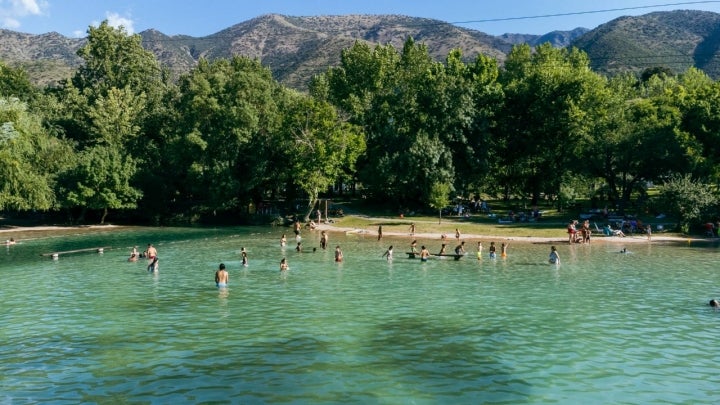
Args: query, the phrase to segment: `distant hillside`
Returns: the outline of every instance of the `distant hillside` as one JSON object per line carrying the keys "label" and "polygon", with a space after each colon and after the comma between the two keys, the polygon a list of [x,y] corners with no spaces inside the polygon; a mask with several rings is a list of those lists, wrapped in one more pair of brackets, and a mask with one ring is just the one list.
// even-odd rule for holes
{"label": "distant hillside", "polygon": [[27,71],[34,82],[41,85],[52,83],[62,78],[67,77],[82,63],[82,59],[77,56],[76,51],[85,43],[85,39],[71,39],[54,32],[40,35],[32,35],[8,30],[0,29],[0,60],[12,66],[21,67]]}
{"label": "distant hillside", "polygon": [[570,31],[555,31],[542,35],[518,34],[507,33],[499,36],[503,40],[514,45],[515,44],[519,44],[526,43],[532,46],[536,46],[548,42],[555,47],[566,47],[571,45],[575,40],[589,31],[587,28],[576,28]]}
{"label": "distant hillside", "polygon": [[[191,69],[201,57],[211,59],[242,55],[260,59],[263,64],[270,67],[276,79],[291,87],[304,89],[312,76],[338,64],[341,51],[351,46],[357,41],[364,41],[372,45],[389,43],[400,50],[407,37],[412,36],[417,42],[427,44],[430,54],[438,60],[443,60],[451,49],[460,48],[468,61],[483,53],[502,62],[514,44],[527,43],[533,46],[549,41],[555,47],[576,46],[588,53],[594,68],[602,72],[640,71],[646,67],[665,66],[679,72],[692,65],[699,67],[715,78],[720,77],[720,62],[717,55],[720,42],[720,14],[698,11],[654,12],[640,17],[621,17],[590,31],[582,27],[571,31],[554,31],[545,35],[505,34],[497,37],[437,20],[394,15],[362,15],[295,17],[271,14],[251,19],[205,37],[194,37],[183,35],[168,36],[156,30],[148,30],[140,33],[144,47],[154,53],[162,64],[177,76]],[[47,85],[69,76],[83,61],[75,54],[86,40],[65,37],[56,33],[33,35],[0,29],[0,60],[10,65],[24,67],[36,84]]]}
{"label": "distant hillside", "polygon": [[571,44],[583,50],[589,55],[593,69],[598,71],[612,74],[624,71],[641,71],[646,68],[659,66],[669,68],[677,73],[683,71],[692,66],[698,67],[715,79],[720,78],[720,60],[717,55],[720,44],[720,14],[709,12],[689,10],[679,10],[668,12],[656,12],[637,17],[624,17],[613,20],[596,28],[577,39]]}
{"label": "distant hillside", "polygon": [[341,51],[352,46],[358,40],[374,44],[391,44],[400,50],[406,38],[410,36],[427,45],[431,55],[439,59],[445,58],[451,48],[460,48],[467,59],[473,59],[480,53],[503,60],[510,47],[508,43],[496,37],[476,31],[464,29],[441,21],[393,15],[367,15],[292,17],[272,14],[258,17],[202,38],[180,37],[162,38],[158,32],[142,32],[144,46],[157,54],[162,63],[166,63],[171,54],[174,62],[172,66],[183,66],[177,70],[187,69],[188,64],[200,57],[211,59],[242,55],[258,58],[271,69],[278,80],[292,87],[301,88],[305,87],[309,78],[339,63]]}

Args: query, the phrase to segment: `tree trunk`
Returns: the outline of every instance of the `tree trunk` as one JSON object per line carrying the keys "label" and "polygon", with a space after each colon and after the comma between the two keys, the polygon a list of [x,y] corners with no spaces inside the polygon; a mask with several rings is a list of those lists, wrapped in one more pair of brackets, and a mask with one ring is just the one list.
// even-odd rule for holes
{"label": "tree trunk", "polygon": [[310,195],[308,203],[308,209],[304,219],[305,222],[309,222],[313,211],[318,201],[318,194],[319,196],[318,190],[314,190],[314,192]]}

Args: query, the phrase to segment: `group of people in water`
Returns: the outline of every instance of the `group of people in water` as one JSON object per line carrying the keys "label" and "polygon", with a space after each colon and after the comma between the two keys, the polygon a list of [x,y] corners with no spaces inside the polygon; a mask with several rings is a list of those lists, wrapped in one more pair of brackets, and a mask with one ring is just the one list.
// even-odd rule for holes
{"label": "group of people in water", "polygon": [[132,262],[136,262],[140,258],[148,258],[148,266],[147,268],[148,272],[155,272],[159,270],[159,260],[157,254],[157,250],[153,244],[148,244],[146,249],[143,253],[138,253],[137,246],[134,246],[128,259],[128,261]]}
{"label": "group of people in water", "polygon": [[[147,258],[149,263],[147,268],[149,272],[158,272],[158,262],[157,249],[149,243],[147,248],[143,253],[138,253],[137,246],[133,247],[131,254],[127,261],[135,262],[140,258]],[[460,232],[456,228],[455,235],[458,243],[454,250],[454,255],[446,253],[447,243],[442,243],[440,250],[436,256],[461,256],[467,254],[465,247],[465,241],[460,241]],[[584,222],[582,229],[588,229],[587,233],[580,230],[582,241],[574,239],[577,232],[576,226],[578,221],[571,221],[567,228],[570,235],[570,242],[589,243],[589,221]],[[229,274],[224,263],[220,263],[215,274],[215,283],[218,288],[227,288],[229,281]],[[413,239],[410,246],[411,257],[417,254],[422,262],[426,262],[432,255],[425,245],[421,246],[420,250],[417,249],[417,239]],[[550,247],[548,259],[549,264],[559,265],[561,260],[557,249],[554,245]],[[320,247],[324,250],[328,247],[328,232],[322,229],[320,237]],[[497,258],[498,250],[494,241],[489,244],[488,254],[491,259]],[[300,230],[296,226],[295,230],[297,245],[295,251],[303,252]],[[344,258],[340,245],[336,245],[334,256],[335,262],[342,262]],[[393,260],[393,244],[380,256],[388,261]],[[506,258],[509,244],[503,242],[499,249],[501,258]],[[280,271],[284,272],[290,269],[287,258],[283,257],[280,262]],[[482,241],[477,241],[477,260],[483,259],[483,246]],[[242,266],[248,266],[248,254],[243,246],[241,252]],[[720,311],[720,299],[711,299],[708,305],[715,309]],[[283,233],[279,241],[282,248],[287,245],[287,236]],[[415,224],[413,223],[410,228],[412,237],[415,233]],[[9,239],[5,245],[15,244],[15,239]],[[619,253],[631,253],[624,247]],[[440,239],[445,242],[447,237],[444,233]],[[378,234],[381,235],[382,231],[380,227]],[[314,253],[317,248],[313,248]]]}

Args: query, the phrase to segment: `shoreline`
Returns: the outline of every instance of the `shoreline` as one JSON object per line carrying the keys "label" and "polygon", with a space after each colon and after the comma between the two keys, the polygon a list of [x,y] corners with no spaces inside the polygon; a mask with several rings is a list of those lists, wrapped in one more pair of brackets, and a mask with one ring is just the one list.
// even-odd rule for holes
{"label": "shoreline", "polygon": [[[26,236],[37,232],[60,233],[67,232],[109,230],[133,228],[131,226],[107,224],[102,225],[80,225],[74,226],[52,225],[26,226],[0,226],[0,235],[7,235],[8,240],[12,237],[17,241],[33,239]],[[645,236],[628,236],[624,237],[599,235],[592,237],[592,241],[618,244],[637,243],[711,243],[720,241],[720,238],[710,238],[667,236],[660,234],[654,234],[649,242]],[[563,232],[563,236],[555,237],[513,236],[474,234],[463,234],[461,240],[489,241],[493,240],[500,241],[510,241],[522,243],[545,244],[569,244],[566,236]],[[314,231],[320,231],[324,230],[328,232],[363,235],[377,237],[377,232],[365,229],[339,226],[334,224],[322,223],[315,227]],[[383,237],[401,238],[429,240],[441,240],[442,233],[416,233],[412,235],[406,232],[383,231]],[[447,241],[455,240],[454,235],[448,235]]]}
{"label": "shoreline", "polygon": [[[608,236],[602,235],[596,236],[592,236],[591,240],[617,244],[634,243],[706,243],[715,242],[719,240],[718,238],[702,238],[669,236],[665,236],[653,234],[650,241],[645,235],[639,236]],[[510,241],[523,243],[542,244],[564,244],[573,245],[568,242],[567,236],[561,237],[504,236],[499,235],[463,234],[460,240],[499,241]],[[315,231],[341,232],[347,234],[356,234],[377,237],[377,232],[364,229],[338,226],[331,224],[324,223],[316,226]],[[383,237],[406,237],[410,239],[441,240],[442,233],[416,233],[413,235],[406,232],[393,232],[383,231]],[[450,241],[456,238],[452,235],[448,235],[445,241]],[[574,243],[577,245],[583,243]]]}

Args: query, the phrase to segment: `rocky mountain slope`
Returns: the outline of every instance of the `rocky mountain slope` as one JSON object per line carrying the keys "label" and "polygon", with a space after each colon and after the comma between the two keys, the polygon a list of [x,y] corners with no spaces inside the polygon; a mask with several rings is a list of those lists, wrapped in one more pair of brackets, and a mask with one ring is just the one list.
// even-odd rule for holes
{"label": "rocky mountain slope", "polygon": [[[201,57],[211,59],[242,55],[258,58],[271,69],[277,79],[290,87],[304,89],[310,77],[338,63],[341,51],[360,41],[376,44],[390,44],[400,49],[408,36],[428,46],[430,54],[438,60],[443,60],[451,49],[460,48],[467,59],[472,60],[479,54],[488,55],[502,62],[513,45],[519,43],[537,44],[547,42],[559,47],[576,46],[588,52],[594,68],[601,72],[638,71],[647,67],[664,66],[679,72],[690,66],[697,66],[715,77],[720,76],[720,61],[717,55],[720,42],[720,14],[700,11],[674,11],[652,13],[637,17],[618,18],[590,31],[582,27],[571,31],[556,31],[543,35],[508,34],[495,36],[436,20],[396,15],[361,15],[294,17],[273,14],[260,16],[204,37],[194,37],[182,35],[169,36],[155,30],[140,32],[144,47],[153,52],[161,63],[177,76],[191,69]],[[0,29],[0,60],[10,65],[24,67],[36,84],[47,85],[69,76],[82,62],[75,53],[85,43],[85,39],[68,38],[56,33],[33,35]]]}

